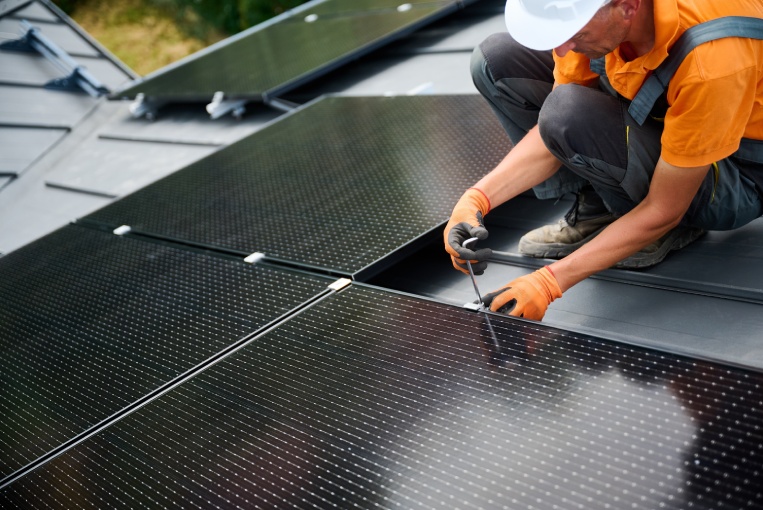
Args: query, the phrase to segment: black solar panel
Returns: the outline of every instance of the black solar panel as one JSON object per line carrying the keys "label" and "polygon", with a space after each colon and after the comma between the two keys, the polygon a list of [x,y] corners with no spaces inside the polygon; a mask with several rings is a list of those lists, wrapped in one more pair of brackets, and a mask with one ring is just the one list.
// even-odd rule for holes
{"label": "black solar panel", "polygon": [[493,342],[479,314],[414,298],[356,286],[322,301],[203,373],[2,490],[2,507],[85,507],[406,508],[616,509],[759,508],[763,502],[760,483],[763,451],[761,374],[640,349],[499,317],[491,319],[498,338]]}
{"label": "black solar panel", "polygon": [[258,251],[275,258],[344,274],[359,274],[403,246],[442,225],[461,193],[502,160],[510,145],[486,103],[477,96],[426,96],[418,97],[368,98],[328,97],[239,142],[87,217],[112,226],[127,224],[135,230],[246,253]]}
{"label": "black solar panel", "polygon": [[120,237],[72,225],[0,259],[0,476],[8,475],[104,419],[326,289],[329,280],[261,267],[253,267],[242,262]]}
{"label": "black solar panel", "polygon": [[394,10],[403,11],[415,8],[427,7],[435,4],[460,3],[456,0],[415,0],[411,1],[397,0],[326,0],[322,2],[315,2],[305,5],[299,12],[299,16],[295,16],[289,19],[289,21],[302,21],[304,17],[312,14],[316,14],[320,16],[328,15],[335,16],[342,16],[350,14],[362,15],[372,12],[382,10]]}
{"label": "black solar panel", "polygon": [[457,9],[457,2],[450,0],[426,2],[393,2],[404,8],[393,8],[388,1],[356,1],[353,12],[346,12],[346,2],[334,2],[330,0],[316,6],[312,11],[300,11],[277,22],[270,22],[233,37],[222,44],[209,48],[124,88],[113,95],[117,97],[134,98],[139,92],[150,98],[183,101],[210,101],[217,91],[225,92],[227,98],[259,100],[266,95],[276,95],[291,89],[375,48],[390,40]]}

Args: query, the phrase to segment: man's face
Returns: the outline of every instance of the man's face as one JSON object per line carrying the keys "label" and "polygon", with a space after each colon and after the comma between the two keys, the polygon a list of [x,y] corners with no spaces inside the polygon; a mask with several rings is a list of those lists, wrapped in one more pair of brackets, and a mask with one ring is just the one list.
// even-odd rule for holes
{"label": "man's face", "polygon": [[618,15],[618,10],[610,3],[598,11],[594,18],[574,36],[566,42],[554,49],[561,58],[570,51],[582,54],[592,60],[602,57],[617,48],[626,38],[628,27]]}

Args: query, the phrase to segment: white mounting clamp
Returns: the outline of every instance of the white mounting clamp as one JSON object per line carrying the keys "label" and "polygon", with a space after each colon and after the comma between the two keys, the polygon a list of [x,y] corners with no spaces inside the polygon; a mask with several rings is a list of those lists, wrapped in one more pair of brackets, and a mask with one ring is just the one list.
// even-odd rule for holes
{"label": "white mounting clamp", "polygon": [[212,102],[206,105],[206,110],[212,119],[217,119],[229,113],[238,120],[242,117],[246,110],[245,106],[248,100],[225,100],[225,92],[219,91],[213,95]]}

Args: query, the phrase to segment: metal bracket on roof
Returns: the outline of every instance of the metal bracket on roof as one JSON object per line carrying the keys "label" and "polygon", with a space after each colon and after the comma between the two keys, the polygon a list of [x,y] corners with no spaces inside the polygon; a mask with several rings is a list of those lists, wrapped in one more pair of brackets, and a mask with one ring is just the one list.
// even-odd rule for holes
{"label": "metal bracket on roof", "polygon": [[242,117],[246,110],[245,106],[248,100],[226,100],[224,92],[218,90],[214,95],[211,103],[206,106],[206,110],[212,119],[217,119],[229,113],[234,117],[238,119]]}
{"label": "metal bracket on roof", "polygon": [[45,84],[45,88],[50,89],[72,91],[83,91],[93,97],[98,97],[110,93],[109,89],[98,80],[83,66],[79,64],[67,53],[51,40],[41,33],[39,28],[34,27],[26,20],[21,20],[20,25],[23,34],[21,38],[0,43],[0,49],[11,51],[34,52],[40,53],[59,70],[66,76],[52,80]]}
{"label": "metal bracket on roof", "polygon": [[165,104],[165,101],[159,101],[146,98],[144,93],[138,93],[134,101],[129,106],[129,111],[134,118],[138,118],[145,117],[149,120],[154,120],[158,115],[159,108]]}
{"label": "metal bracket on roof", "polygon": [[277,110],[282,111],[287,113],[293,111],[301,105],[283,99],[275,98],[271,98],[267,96],[263,96],[263,100],[265,104]]}

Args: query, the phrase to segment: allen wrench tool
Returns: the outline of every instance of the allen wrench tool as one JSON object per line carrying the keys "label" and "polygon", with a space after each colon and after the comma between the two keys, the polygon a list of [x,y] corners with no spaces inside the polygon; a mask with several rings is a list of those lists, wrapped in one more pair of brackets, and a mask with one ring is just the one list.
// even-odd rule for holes
{"label": "allen wrench tool", "polygon": [[[470,260],[466,259],[466,263],[477,298],[478,307],[476,307],[476,311],[483,311],[493,342],[493,346],[497,352],[500,352],[500,345],[490,319],[489,314],[490,310],[484,303],[482,300],[481,294],[478,288]],[[475,243],[478,239],[477,237],[472,237],[463,242],[462,245],[465,248],[469,248],[469,244]]]}

